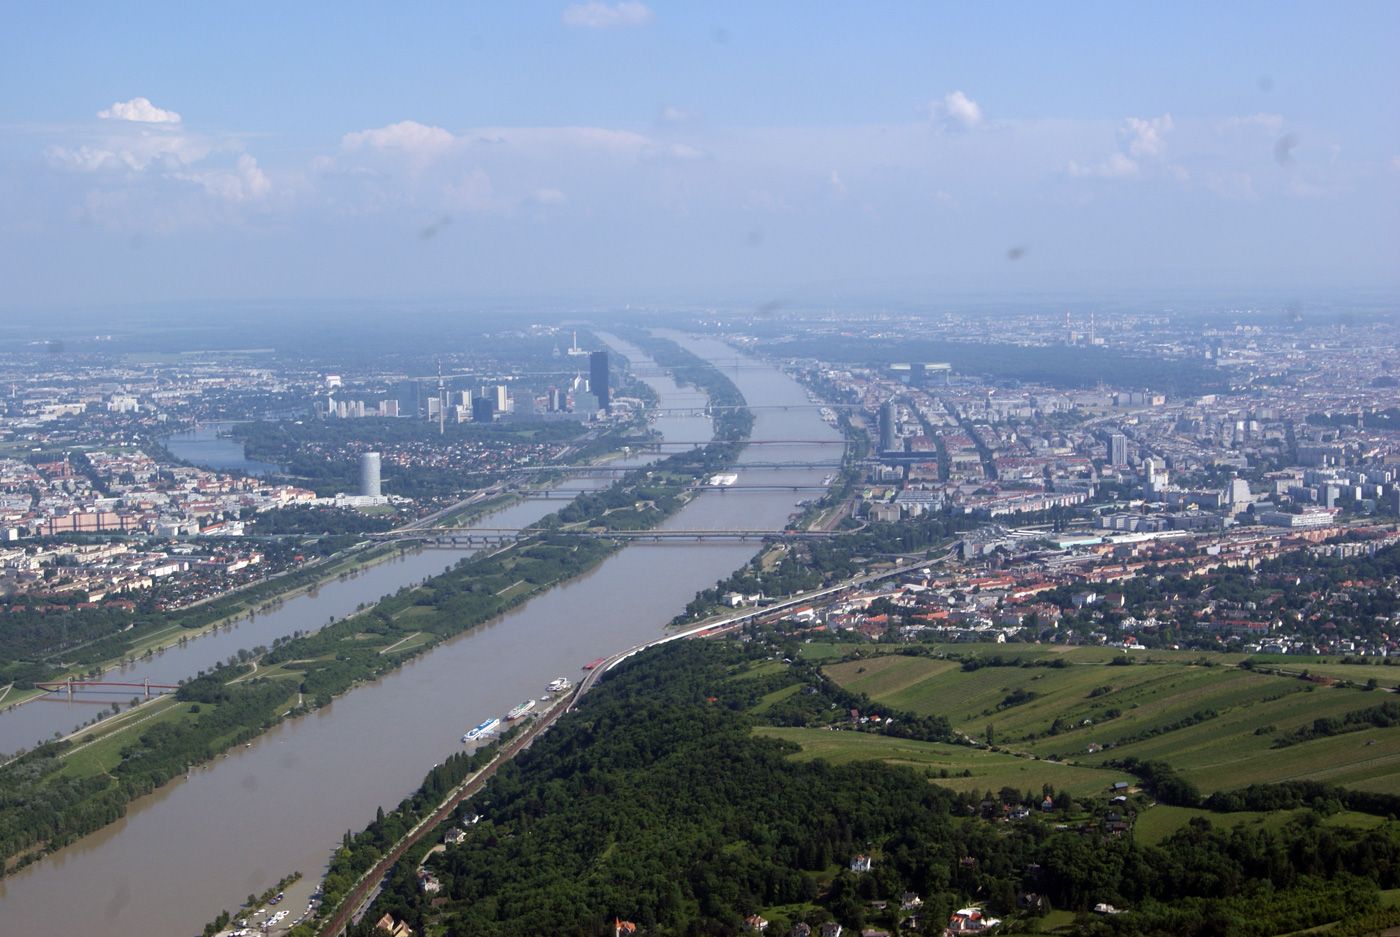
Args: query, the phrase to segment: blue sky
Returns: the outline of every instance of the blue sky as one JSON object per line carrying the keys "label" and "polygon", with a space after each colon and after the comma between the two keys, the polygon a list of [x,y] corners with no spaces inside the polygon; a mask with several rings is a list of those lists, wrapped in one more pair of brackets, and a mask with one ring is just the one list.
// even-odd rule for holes
{"label": "blue sky", "polygon": [[1292,292],[1393,289],[1400,280],[1400,4],[902,4],[586,2],[582,3],[11,4],[0,46],[0,308],[11,314],[39,308],[220,299],[418,299],[673,303],[875,297],[916,302],[963,294],[1140,296],[1171,289]]}

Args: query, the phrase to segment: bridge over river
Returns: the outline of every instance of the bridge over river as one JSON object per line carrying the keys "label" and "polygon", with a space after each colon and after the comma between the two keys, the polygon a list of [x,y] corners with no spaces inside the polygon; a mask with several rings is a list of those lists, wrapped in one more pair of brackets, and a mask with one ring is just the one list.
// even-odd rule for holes
{"label": "bridge over river", "polygon": [[[723,529],[658,529],[643,530],[615,530],[597,529],[575,530],[554,530],[553,533],[600,539],[623,540],[642,543],[679,542],[701,543],[708,542],[734,543],[739,542],[767,542],[829,539],[850,532],[804,530],[727,528]],[[411,529],[374,534],[373,539],[385,541],[417,540],[429,545],[453,547],[499,545],[518,539],[521,535],[544,532],[542,528],[499,528],[475,526],[457,528]]]}

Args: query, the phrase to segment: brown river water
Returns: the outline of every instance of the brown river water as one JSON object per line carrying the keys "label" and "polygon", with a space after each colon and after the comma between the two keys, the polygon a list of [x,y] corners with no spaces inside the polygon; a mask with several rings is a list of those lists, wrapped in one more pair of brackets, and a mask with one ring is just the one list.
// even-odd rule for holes
{"label": "brown river water", "polygon": [[[0,916],[4,933],[85,934],[130,937],[194,935],[224,907],[232,911],[294,869],[306,875],[284,904],[296,918],[346,829],[362,829],[380,805],[389,810],[416,788],[429,768],[457,749],[464,731],[528,698],[538,698],[554,676],[578,680],[581,664],[662,635],[667,622],[700,590],[723,578],[754,555],[756,543],[636,544],[628,546],[588,574],[532,600],[498,620],[454,638],[376,682],[358,688],[309,716],[291,721],[132,804],[126,818],[0,882]],[[762,367],[719,342],[686,338],[688,348],[724,367],[751,405],[796,407],[757,410],[753,439],[802,443],[748,447],[740,458],[738,485],[814,484],[835,471],[840,445],[813,447],[807,440],[840,440],[839,432],[824,424],[799,385],[772,367]],[[441,571],[468,551],[423,550],[286,603],[276,612],[239,625],[215,654],[212,635],[204,653],[168,652],[151,664],[163,675],[188,676],[211,661],[293,630],[324,626],[326,619]],[[706,491],[664,525],[676,529],[779,529],[810,491]],[[656,421],[668,440],[709,438],[709,422],[703,418],[680,417]],[[479,523],[506,527],[559,508],[560,501],[527,502]],[[655,377],[665,407],[691,407],[702,400],[695,391]],[[743,464],[820,460],[832,465],[744,472]],[[636,348],[614,342],[636,364],[646,360]],[[64,714],[64,731],[80,719]]]}

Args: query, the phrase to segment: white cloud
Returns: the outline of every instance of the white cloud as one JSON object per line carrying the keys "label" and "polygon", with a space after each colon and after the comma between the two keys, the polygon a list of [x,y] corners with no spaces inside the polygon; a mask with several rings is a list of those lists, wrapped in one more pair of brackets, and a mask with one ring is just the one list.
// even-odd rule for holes
{"label": "white cloud", "polygon": [[179,123],[181,119],[180,114],[155,107],[146,97],[137,97],[125,102],[114,103],[111,108],[98,112],[97,116],[101,118],[150,123]]}
{"label": "white cloud", "polygon": [[213,148],[210,142],[200,137],[162,129],[143,129],[139,132],[114,133],[96,144],[73,147],[57,144],[48,147],[46,151],[51,164],[65,169],[87,172],[122,170],[142,171],[154,165],[173,170],[187,166],[209,155]]}
{"label": "white cloud", "polygon": [[445,207],[461,210],[486,212],[500,209],[504,207],[496,197],[494,189],[486,172],[478,166],[464,174],[459,182],[446,184],[443,189],[444,203]]}
{"label": "white cloud", "polygon": [[1140,170],[1137,163],[1120,153],[1113,153],[1103,162],[1094,166],[1082,166],[1071,160],[1067,166],[1067,172],[1072,176],[1078,178],[1124,178],[1134,175]]}
{"label": "white cloud", "polygon": [[442,128],[424,125],[411,120],[407,120],[380,128],[349,133],[344,136],[341,144],[343,149],[352,150],[366,147],[384,150],[396,149],[421,154],[430,154],[442,151],[450,147],[456,139],[450,132]]}
{"label": "white cloud", "polygon": [[239,156],[234,170],[214,170],[198,173],[177,173],[172,177],[200,184],[208,194],[227,201],[238,202],[262,199],[271,192],[271,184],[259,167],[255,158],[246,153]]}
{"label": "white cloud", "polygon": [[1128,118],[1121,132],[1128,138],[1128,152],[1132,157],[1153,156],[1161,156],[1165,150],[1166,142],[1162,135],[1174,129],[1174,123],[1169,113],[1159,118],[1144,120],[1136,118]]}
{"label": "white cloud", "polygon": [[530,202],[541,205],[554,204],[562,204],[567,201],[567,196],[562,192],[556,189],[548,188],[541,188],[532,193],[529,199]]}
{"label": "white cloud", "polygon": [[838,200],[844,198],[848,193],[847,188],[839,176],[836,170],[832,170],[828,178],[828,182]]}
{"label": "white cloud", "polygon": [[1271,135],[1277,135],[1283,123],[1283,115],[1275,114],[1260,113],[1241,117],[1231,117],[1217,124],[1217,130],[1221,132],[1233,132],[1261,130]]}
{"label": "white cloud", "polygon": [[1209,190],[1222,198],[1252,200],[1257,198],[1252,182],[1252,176],[1247,172],[1234,172],[1226,171],[1209,173],[1205,176],[1204,183]]}
{"label": "white cloud", "polygon": [[683,161],[701,160],[707,157],[703,150],[680,143],[664,144],[648,143],[642,147],[638,154],[639,159],[648,162]]}
{"label": "white cloud", "polygon": [[983,116],[980,106],[969,98],[960,90],[956,90],[940,100],[931,102],[920,109],[932,119],[940,122],[949,127],[964,129],[972,129],[983,124]]}
{"label": "white cloud", "polygon": [[701,115],[699,111],[688,110],[684,110],[669,106],[664,106],[659,117],[663,122],[670,123],[686,123],[698,119]]}
{"label": "white cloud", "polygon": [[637,0],[625,0],[611,5],[600,0],[587,0],[587,2],[570,4],[563,10],[562,19],[565,24],[572,27],[593,28],[605,28],[644,25],[654,18],[653,10]]}

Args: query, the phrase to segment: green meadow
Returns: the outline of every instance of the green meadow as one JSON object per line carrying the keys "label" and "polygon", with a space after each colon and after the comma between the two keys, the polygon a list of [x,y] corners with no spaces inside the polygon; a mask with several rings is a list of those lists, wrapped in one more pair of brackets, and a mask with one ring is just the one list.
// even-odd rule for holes
{"label": "green meadow", "polygon": [[1039,795],[1045,783],[1078,797],[1088,797],[1106,793],[1116,781],[1133,781],[1132,775],[1119,771],[1052,762],[955,744],[912,741],[869,733],[813,728],[760,727],[755,730],[758,735],[783,739],[801,745],[802,751],[795,756],[800,760],[824,759],[834,765],[863,760],[875,760],[904,765],[928,772],[936,783],[957,790],[998,790],[1007,786]]}
{"label": "green meadow", "polygon": [[[892,707],[925,716],[942,715],[958,731],[983,741],[990,726],[998,748],[1039,758],[1070,761],[1090,769],[1126,757],[1167,761],[1205,793],[1267,781],[1316,780],[1371,791],[1400,794],[1400,727],[1371,728],[1276,749],[1274,741],[1317,720],[1379,705],[1391,697],[1388,693],[1242,669],[1231,659],[1179,653],[1172,659],[1159,652],[1139,652],[1128,667],[1107,663],[1125,655],[1106,648],[1047,649],[1039,646],[953,645],[947,649],[964,657],[990,658],[994,654],[1023,665],[965,668],[959,660],[885,654],[825,664],[823,671],[844,688]],[[1384,668],[1333,664],[1339,670],[1367,674]]]}

